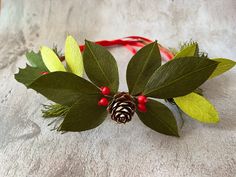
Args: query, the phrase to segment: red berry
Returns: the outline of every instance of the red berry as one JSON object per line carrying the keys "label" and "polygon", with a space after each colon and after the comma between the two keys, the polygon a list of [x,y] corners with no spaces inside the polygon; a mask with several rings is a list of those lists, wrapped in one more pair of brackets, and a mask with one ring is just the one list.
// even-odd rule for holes
{"label": "red berry", "polygon": [[147,103],[147,97],[142,95],[141,95],[139,96],[138,97],[138,103],[143,104]]}
{"label": "red berry", "polygon": [[100,88],[103,95],[109,95],[110,93],[110,89],[107,87],[102,87]]}
{"label": "red berry", "polygon": [[48,72],[40,72],[40,74],[44,75],[50,73]]}
{"label": "red berry", "polygon": [[101,98],[98,103],[99,106],[108,106],[108,102],[109,103],[107,98]]}
{"label": "red berry", "polygon": [[141,112],[146,112],[147,110],[146,105],[144,104],[138,104],[138,110]]}

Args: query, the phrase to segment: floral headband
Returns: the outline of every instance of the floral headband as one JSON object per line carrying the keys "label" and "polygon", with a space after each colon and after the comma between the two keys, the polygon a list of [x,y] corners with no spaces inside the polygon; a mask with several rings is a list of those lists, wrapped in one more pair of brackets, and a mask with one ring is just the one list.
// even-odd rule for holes
{"label": "floral headband", "polygon": [[[45,96],[54,103],[48,105],[44,105],[43,113],[43,117],[49,118],[54,117],[60,117],[60,124],[55,128],[60,131],[71,131],[78,132],[88,130],[98,126],[106,119],[108,112],[112,119],[118,123],[125,123],[131,121],[135,112],[145,125],[158,132],[166,135],[179,136],[179,129],[173,113],[167,106],[158,100],[163,99],[168,103],[175,104],[179,109],[190,117],[204,123],[217,123],[219,120],[219,116],[213,105],[203,96],[200,87],[204,82],[221,74],[232,68],[236,64],[232,60],[221,58],[209,59],[206,53],[200,52],[197,42],[190,42],[181,46],[180,50],[170,51],[159,44],[148,39],[136,36],[131,36],[127,38],[110,41],[100,41],[95,43],[86,40],[84,46],[80,46],[72,36],[68,36],[65,43],[65,54],[63,55],[55,48],[53,49],[43,46],[38,53],[32,52],[25,53],[30,64],[15,74],[15,79],[19,82]],[[128,91],[118,91],[119,83],[119,77],[117,64],[115,59],[112,55],[104,46],[110,46],[112,45],[123,45],[134,54],[127,66],[126,75]],[[83,76],[84,69],[89,80],[85,79]],[[143,47],[136,52],[135,47]],[[163,64],[162,59],[170,60]]]}

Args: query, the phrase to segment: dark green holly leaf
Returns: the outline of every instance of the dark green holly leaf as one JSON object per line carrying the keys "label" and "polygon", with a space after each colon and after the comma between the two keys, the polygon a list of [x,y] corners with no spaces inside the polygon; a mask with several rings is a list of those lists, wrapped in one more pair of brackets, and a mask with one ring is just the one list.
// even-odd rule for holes
{"label": "dark green holly leaf", "polygon": [[98,126],[105,120],[107,113],[106,108],[102,106],[98,106],[97,101],[98,103],[99,97],[100,96],[90,96],[82,95],[82,96],[78,98],[78,100],[71,108],[67,114],[59,130],[64,131],[83,131],[88,130],[94,128]]}
{"label": "dark green holly leaf", "polygon": [[59,72],[52,72],[42,76],[37,79],[29,85],[29,88],[31,88],[35,90],[49,99],[59,104],[70,106],[76,102],[82,94],[83,95],[98,95],[100,94],[100,90],[95,86],[88,81],[72,73],[57,71]]}
{"label": "dark green holly leaf", "polygon": [[145,86],[148,80],[154,72],[161,64],[161,58],[159,50],[157,45],[157,41],[147,45],[141,49],[133,56],[128,65],[126,73],[127,82],[129,89],[130,94],[135,95],[140,93],[143,92]]}
{"label": "dark green holly leaf", "polygon": [[112,55],[106,48],[94,43],[89,41],[85,41],[85,50],[83,54],[84,64],[85,71],[88,77],[93,83],[99,87],[104,86],[108,86],[113,94],[118,91],[119,83],[119,78],[117,64],[113,56]]}
{"label": "dark green holly leaf", "polygon": [[157,101],[152,100],[148,100],[147,105],[146,103],[147,111],[145,112],[141,112],[137,111],[137,113],[140,119],[145,125],[158,132],[164,134],[179,137],[177,124],[173,114],[169,109],[168,107],[167,107],[163,104]]}
{"label": "dark green holly leaf", "polygon": [[166,99],[185,95],[193,91],[207,80],[219,63],[205,58],[191,57],[187,57],[185,58],[181,58],[174,60],[168,62],[157,69],[151,77],[146,86],[144,92],[145,95],[152,97],[161,98]]}
{"label": "dark green holly leaf", "polygon": [[27,52],[26,55],[27,59],[32,66],[32,67],[36,67],[42,70],[43,71],[47,72],[49,71],[45,65],[42,59],[40,52],[36,53],[32,51],[31,52]]}
{"label": "dark green holly leaf", "polygon": [[30,65],[25,65],[27,66],[23,69],[20,68],[18,73],[16,74],[15,75],[15,79],[19,82],[23,84],[27,87],[29,87],[30,84],[35,80],[41,76],[42,76],[42,69],[37,68],[29,66]]}

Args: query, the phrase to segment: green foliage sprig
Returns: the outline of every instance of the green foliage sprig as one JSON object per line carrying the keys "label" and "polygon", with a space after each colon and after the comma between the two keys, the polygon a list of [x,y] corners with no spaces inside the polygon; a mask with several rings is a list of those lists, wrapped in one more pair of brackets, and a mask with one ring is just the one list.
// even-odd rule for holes
{"label": "green foliage sprig", "polygon": [[64,118],[70,109],[70,107],[65,105],[55,104],[50,104],[48,105],[43,105],[42,114],[43,117],[46,118],[62,117]]}

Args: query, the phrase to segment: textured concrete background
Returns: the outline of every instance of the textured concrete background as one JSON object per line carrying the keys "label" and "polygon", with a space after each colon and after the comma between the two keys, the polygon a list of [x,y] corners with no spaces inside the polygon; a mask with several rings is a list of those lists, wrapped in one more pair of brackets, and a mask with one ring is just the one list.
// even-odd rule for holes
{"label": "textured concrete background", "polygon": [[[139,35],[148,37],[152,39],[158,39],[161,44],[171,47],[177,47],[179,43],[190,39],[197,40],[202,48],[208,52],[210,57],[222,57],[236,59],[236,0],[150,0],[146,1],[114,0],[90,0],[86,1],[82,0],[47,0],[43,1],[37,0],[3,0],[0,19],[0,170],[0,177],[29,177],[33,176],[46,177],[71,177],[75,176],[84,177],[105,177],[109,176],[116,177],[145,177],[170,176],[203,177],[207,176],[218,177],[235,177],[236,171],[236,90],[235,69],[204,84],[205,93],[220,112],[221,122],[217,125],[205,125],[187,118],[181,133],[181,138],[168,137],[157,133],[144,126],[139,119],[135,116],[132,121],[124,126],[116,124],[109,119],[96,129],[80,133],[67,133],[62,135],[54,131],[50,131],[51,127],[46,126],[51,121],[42,119],[40,110],[42,102],[48,101],[40,95],[18,83],[13,78],[13,74],[17,72],[17,67],[24,66],[25,62],[24,52],[28,49],[38,49],[42,44],[52,46],[54,42],[63,49],[65,37],[68,33],[74,36],[82,43],[85,38],[92,40],[117,38],[129,35]],[[131,54],[124,49],[117,48],[112,50],[119,63],[121,79],[121,90],[125,90],[125,69]]]}

